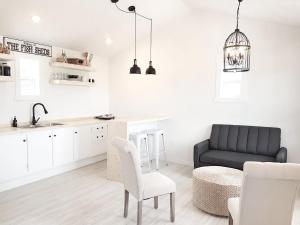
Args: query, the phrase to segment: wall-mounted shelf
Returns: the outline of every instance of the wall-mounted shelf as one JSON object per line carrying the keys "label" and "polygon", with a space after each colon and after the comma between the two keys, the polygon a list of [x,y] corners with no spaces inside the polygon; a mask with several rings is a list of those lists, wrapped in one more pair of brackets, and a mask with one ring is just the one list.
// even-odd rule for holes
{"label": "wall-mounted shelf", "polygon": [[53,67],[68,69],[83,71],[87,71],[92,72],[95,70],[93,68],[89,66],[77,65],[65,63],[56,62],[52,62],[51,65]]}
{"label": "wall-mounted shelf", "polygon": [[63,85],[78,86],[93,86],[94,83],[86,82],[86,81],[66,80],[50,80],[50,83],[56,85]]}
{"label": "wall-mounted shelf", "polygon": [[15,59],[12,55],[8,54],[6,54],[0,53],[0,61],[14,61]]}
{"label": "wall-mounted shelf", "polygon": [[14,77],[10,76],[0,76],[0,82],[14,82],[15,81]]}

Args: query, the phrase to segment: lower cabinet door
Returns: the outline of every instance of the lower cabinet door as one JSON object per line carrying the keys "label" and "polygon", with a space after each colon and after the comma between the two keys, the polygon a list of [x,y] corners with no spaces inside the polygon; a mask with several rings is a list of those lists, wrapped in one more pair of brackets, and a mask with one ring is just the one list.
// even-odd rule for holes
{"label": "lower cabinet door", "polygon": [[52,168],[53,164],[52,143],[52,132],[50,131],[38,131],[40,132],[36,132],[28,133],[27,137],[28,139],[28,160],[29,172],[37,172]]}
{"label": "lower cabinet door", "polygon": [[6,135],[0,136],[0,183],[6,181],[27,175],[28,171],[27,150],[27,139],[26,135],[21,134],[19,135]]}
{"label": "lower cabinet door", "polygon": [[92,141],[91,138],[91,126],[83,126],[76,128],[74,131],[74,140],[75,156],[75,160],[80,160],[88,158],[93,156],[93,154],[91,146]]}
{"label": "lower cabinet door", "polygon": [[64,129],[59,129],[53,130],[53,160],[54,166],[58,166],[63,165],[70,163],[74,161],[74,129],[72,128],[62,128]]}

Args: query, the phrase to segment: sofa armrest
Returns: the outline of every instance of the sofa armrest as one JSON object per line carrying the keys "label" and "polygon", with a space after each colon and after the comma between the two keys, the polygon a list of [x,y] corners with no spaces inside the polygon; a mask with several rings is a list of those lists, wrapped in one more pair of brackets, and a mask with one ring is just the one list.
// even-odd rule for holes
{"label": "sofa armrest", "polygon": [[286,163],[287,161],[287,149],[284,147],[280,148],[280,149],[276,156],[276,162],[282,163]]}
{"label": "sofa armrest", "polygon": [[200,155],[209,150],[209,139],[204,141],[203,141],[195,145],[194,146],[194,168],[198,168],[200,163],[199,161]]}

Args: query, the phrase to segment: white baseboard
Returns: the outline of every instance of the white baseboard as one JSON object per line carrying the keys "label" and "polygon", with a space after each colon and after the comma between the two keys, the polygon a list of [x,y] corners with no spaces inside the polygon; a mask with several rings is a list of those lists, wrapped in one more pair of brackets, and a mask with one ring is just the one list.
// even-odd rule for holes
{"label": "white baseboard", "polygon": [[101,161],[108,159],[106,154],[102,154],[97,156],[86,159],[68,164],[63,166],[56,167],[42,172],[31,174],[27,176],[12,180],[0,184],[0,192],[1,192],[15,188],[24,185],[37,181],[57,175],[82,167]]}
{"label": "white baseboard", "polygon": [[168,161],[172,163],[178,164],[186,166],[190,166],[193,167],[194,165],[194,163],[192,162],[187,161],[183,160],[174,159],[172,158],[168,158]]}

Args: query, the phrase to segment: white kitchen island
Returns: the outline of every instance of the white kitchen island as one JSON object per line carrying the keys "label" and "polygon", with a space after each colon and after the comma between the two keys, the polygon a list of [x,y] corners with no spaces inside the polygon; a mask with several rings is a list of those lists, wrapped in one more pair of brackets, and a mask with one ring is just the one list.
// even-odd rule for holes
{"label": "white kitchen island", "polygon": [[107,179],[114,181],[121,181],[120,170],[120,161],[118,153],[116,148],[112,146],[111,142],[114,137],[118,137],[123,138],[128,140],[130,133],[137,132],[154,129],[160,129],[164,127],[164,123],[162,123],[170,118],[166,117],[163,117],[158,116],[158,117],[133,118],[118,118],[115,120],[109,122],[108,129],[108,134],[107,157]]}
{"label": "white kitchen island", "polygon": [[[84,166],[107,159],[107,179],[115,181],[120,181],[120,160],[116,149],[111,145],[111,141],[114,137],[129,138],[130,133],[146,130],[160,128],[164,127],[163,121],[169,119],[165,117],[153,117],[151,118],[118,118],[114,120],[105,121],[92,118],[77,118],[40,122],[41,127],[33,128],[27,128],[27,124],[21,124],[26,126],[22,128],[13,128],[6,125],[0,127],[0,192],[39,180],[66,172]],[[48,126],[54,122],[60,124],[56,126]]]}

